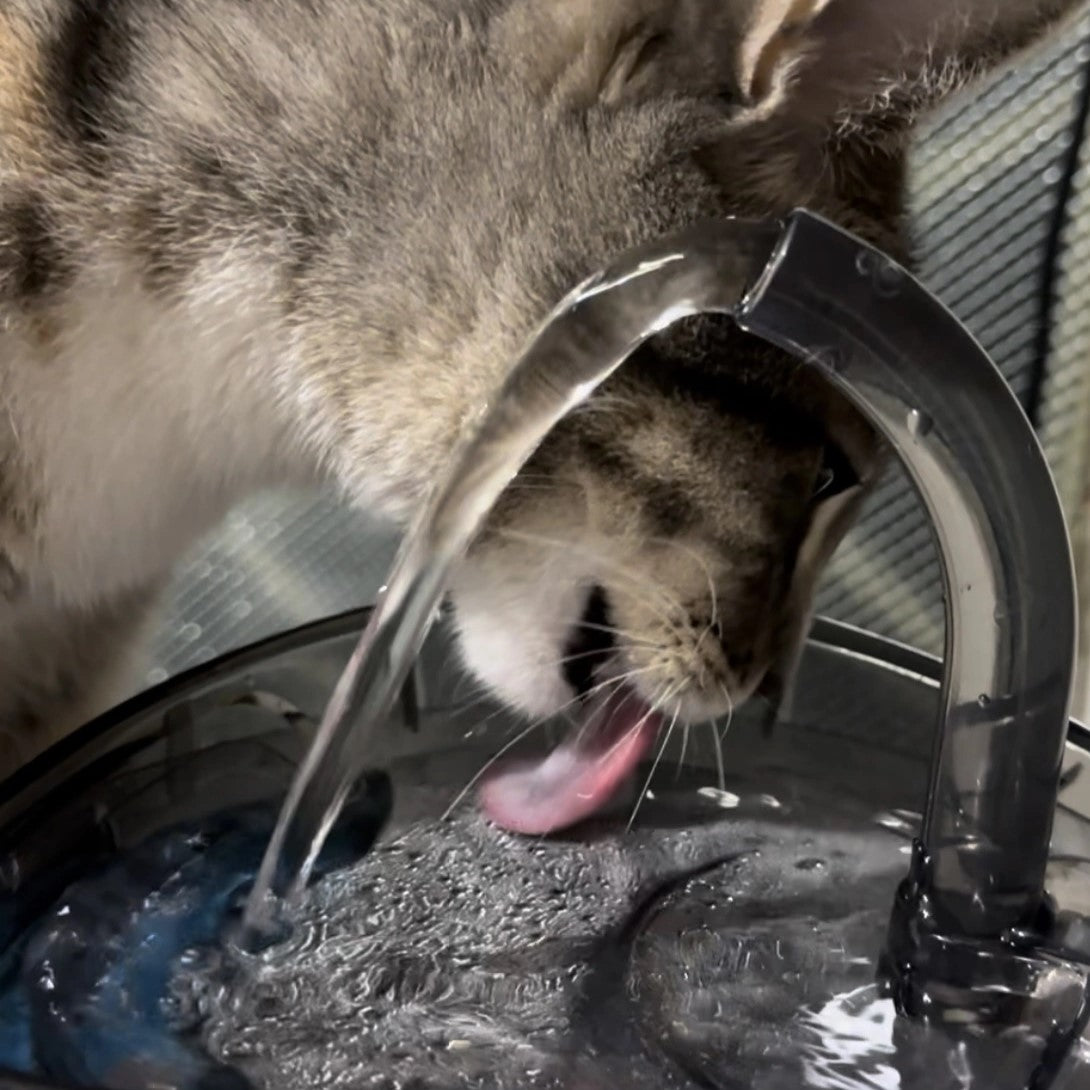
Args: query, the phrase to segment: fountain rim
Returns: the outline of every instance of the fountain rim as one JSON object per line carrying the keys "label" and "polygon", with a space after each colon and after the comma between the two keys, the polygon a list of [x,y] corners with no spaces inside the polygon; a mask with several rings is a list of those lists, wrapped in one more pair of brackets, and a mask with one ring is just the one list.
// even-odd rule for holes
{"label": "fountain rim", "polygon": [[[0,782],[0,833],[19,812],[21,796],[93,743],[137,717],[145,717],[168,709],[195,688],[204,688],[220,679],[269,660],[328,640],[351,636],[363,629],[374,607],[367,605],[326,616],[265,637],[188,668],[120,702],[56,742]],[[879,667],[909,673],[921,683],[939,689],[944,675],[944,658],[848,623],[819,614],[815,617],[805,643],[821,645],[871,661]],[[1074,716],[1068,718],[1067,743],[1090,754],[1090,727]]]}

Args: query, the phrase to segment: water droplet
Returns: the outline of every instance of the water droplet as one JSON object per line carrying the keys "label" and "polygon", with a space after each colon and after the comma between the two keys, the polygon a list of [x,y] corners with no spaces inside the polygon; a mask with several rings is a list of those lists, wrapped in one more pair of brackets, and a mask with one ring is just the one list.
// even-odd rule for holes
{"label": "water droplet", "polygon": [[824,860],[815,858],[805,859],[798,861],[795,865],[795,869],[803,871],[813,871],[824,870],[827,865]]}
{"label": "water droplet", "polygon": [[899,293],[904,276],[903,271],[883,255],[867,250],[860,250],[855,261],[857,272],[862,276],[869,278],[876,294],[889,298]]}
{"label": "water droplet", "polygon": [[916,835],[919,822],[913,816],[901,811],[882,812],[874,817],[875,824],[899,835],[912,837]]}
{"label": "water droplet", "polygon": [[740,804],[740,798],[735,794],[712,787],[705,787],[698,789],[697,794],[701,797],[708,800],[725,809],[736,809]]}
{"label": "water droplet", "polygon": [[899,294],[903,280],[903,272],[899,267],[887,261],[883,261],[877,270],[873,279],[873,284],[877,294],[887,297],[892,297]]}
{"label": "water droplet", "polygon": [[857,253],[855,262],[856,268],[859,274],[865,276],[869,276],[873,274],[875,267],[875,256],[871,250],[861,250]]}
{"label": "water droplet", "polygon": [[906,425],[910,434],[917,439],[923,439],[930,433],[933,427],[933,420],[929,415],[913,408],[907,415]]}

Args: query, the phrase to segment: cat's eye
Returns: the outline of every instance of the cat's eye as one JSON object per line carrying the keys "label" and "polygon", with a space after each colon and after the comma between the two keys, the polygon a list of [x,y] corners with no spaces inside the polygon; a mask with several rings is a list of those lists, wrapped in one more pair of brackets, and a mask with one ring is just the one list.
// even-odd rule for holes
{"label": "cat's eye", "polygon": [[825,501],[854,487],[860,483],[858,476],[844,452],[835,444],[825,443],[822,465],[818,472],[814,485],[813,498],[815,502]]}

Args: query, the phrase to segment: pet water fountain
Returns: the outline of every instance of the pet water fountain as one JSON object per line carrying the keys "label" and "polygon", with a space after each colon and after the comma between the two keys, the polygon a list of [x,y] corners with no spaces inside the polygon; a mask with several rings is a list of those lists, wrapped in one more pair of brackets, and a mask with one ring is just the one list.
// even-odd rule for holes
{"label": "pet water fountain", "polygon": [[[1090,1079],[1090,786],[1090,734],[1067,718],[1075,645],[1074,587],[1066,533],[1049,472],[1026,419],[983,351],[935,299],[886,256],[807,212],[776,225],[727,220],[633,254],[565,300],[540,332],[462,458],[477,474],[455,473],[420,523],[378,608],[329,620],[235,653],[141,695],[54,747],[0,788],[0,1081],[0,1088],[442,1088],[711,1088],[899,1090],[1077,1090]],[[719,753],[714,725],[671,754],[627,831],[630,805],[562,838],[523,841],[491,828],[455,797],[491,754],[510,743],[513,723],[481,700],[460,700],[449,635],[432,608],[448,566],[551,421],[593,389],[646,336],[696,311],[718,311],[819,368],[869,416],[904,463],[933,521],[946,578],[947,650],[944,663],[846,626],[819,619],[803,652],[793,706],[769,735],[754,714],[736,715]],[[255,950],[224,947],[287,792],[292,798],[261,880],[279,892],[311,869],[324,880],[296,892],[296,927]],[[534,404],[535,427],[512,430],[511,405]],[[342,729],[364,714],[366,742]],[[332,745],[308,757],[316,730]],[[345,806],[336,826],[327,811],[330,798]],[[350,658],[361,670],[337,683]]]}

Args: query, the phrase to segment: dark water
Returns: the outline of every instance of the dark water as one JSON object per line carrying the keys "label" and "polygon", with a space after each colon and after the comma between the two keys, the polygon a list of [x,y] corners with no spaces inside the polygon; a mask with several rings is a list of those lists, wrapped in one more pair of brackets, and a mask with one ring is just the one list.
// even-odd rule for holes
{"label": "dark water", "polygon": [[[70,887],[56,905],[9,946],[0,964],[0,1066],[81,1087],[240,1090],[249,1085],[245,1078],[210,1059],[196,1041],[178,1033],[165,1002],[178,958],[191,949],[221,945],[232,937],[275,820],[277,809],[269,804],[213,815],[200,823],[176,827],[159,834]],[[391,804],[389,781],[382,775],[368,776],[349,805],[320,862],[319,873],[347,865],[366,853],[384,824]]]}
{"label": "dark water", "polygon": [[242,953],[228,943],[275,814],[255,807],[162,834],[72,887],[5,965],[7,987],[0,999],[0,1061],[80,1087],[298,1090],[615,1089],[822,1090],[1001,1090],[1028,1085],[1043,1041],[1031,1030],[953,1035],[896,1019],[875,984],[875,960],[884,942],[892,893],[906,869],[910,820],[804,790],[794,781],[713,788],[701,774],[667,775],[626,833],[627,811],[557,840],[521,840],[490,827],[468,806],[440,821],[451,796],[416,777],[410,764],[393,776],[395,802],[380,844],[362,856],[388,814],[382,785],[351,807],[321,861],[325,876],[307,892],[289,938],[259,954]]}

